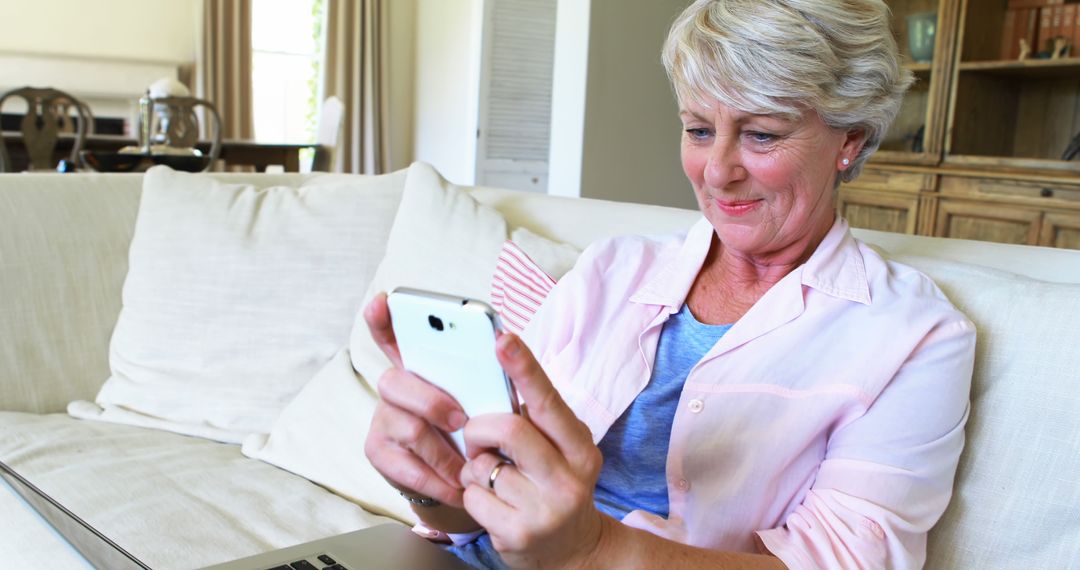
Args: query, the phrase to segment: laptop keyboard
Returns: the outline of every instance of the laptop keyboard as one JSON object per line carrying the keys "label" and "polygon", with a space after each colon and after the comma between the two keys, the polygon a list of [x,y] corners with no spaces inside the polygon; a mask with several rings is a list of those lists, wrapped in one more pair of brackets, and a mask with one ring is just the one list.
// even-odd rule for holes
{"label": "laptop keyboard", "polygon": [[317,556],[316,560],[321,564],[316,564],[308,559],[298,560],[287,565],[280,565],[267,570],[348,570],[346,567],[336,562],[333,558],[325,554]]}

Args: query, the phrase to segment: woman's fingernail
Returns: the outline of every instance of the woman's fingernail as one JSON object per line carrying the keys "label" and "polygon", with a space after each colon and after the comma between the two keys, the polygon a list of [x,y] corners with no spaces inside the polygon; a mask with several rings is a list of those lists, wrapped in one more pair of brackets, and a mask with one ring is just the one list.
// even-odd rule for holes
{"label": "woman's fingernail", "polygon": [[503,335],[499,340],[502,344],[502,350],[505,355],[509,357],[517,356],[520,349],[519,341],[515,335]]}
{"label": "woman's fingernail", "polygon": [[450,413],[448,419],[450,428],[452,431],[456,431],[464,427],[467,419],[464,413],[455,410]]}

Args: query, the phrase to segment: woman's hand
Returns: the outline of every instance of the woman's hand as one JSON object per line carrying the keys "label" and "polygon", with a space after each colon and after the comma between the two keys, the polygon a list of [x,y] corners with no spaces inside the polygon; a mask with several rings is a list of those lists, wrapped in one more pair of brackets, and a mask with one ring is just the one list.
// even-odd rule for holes
{"label": "woman's hand", "polygon": [[[578,419],[557,392],[532,354],[514,334],[503,334],[497,342],[498,358],[522,398],[527,417],[509,414],[490,414],[471,419],[464,429],[469,459],[460,479],[465,486],[464,504],[470,515],[488,530],[495,547],[510,567],[585,567],[598,547],[607,521],[594,505],[593,494],[602,463],[602,457],[587,426]],[[493,450],[498,450],[514,462],[507,465]],[[501,465],[496,476],[492,478],[495,468]]]}
{"label": "woman's hand", "polygon": [[[460,428],[466,423],[466,416],[457,401],[435,386],[404,370],[391,324],[386,294],[378,294],[364,310],[364,316],[375,341],[394,365],[379,378],[378,389],[381,399],[376,408],[364,450],[373,467],[394,487],[408,494],[433,498],[450,507],[463,508],[463,490],[458,478],[465,461],[445,435]],[[424,522],[447,532],[466,532],[477,528],[467,517],[443,514],[439,517],[448,523],[443,525],[423,515]],[[426,508],[417,513],[430,514],[436,510]]]}

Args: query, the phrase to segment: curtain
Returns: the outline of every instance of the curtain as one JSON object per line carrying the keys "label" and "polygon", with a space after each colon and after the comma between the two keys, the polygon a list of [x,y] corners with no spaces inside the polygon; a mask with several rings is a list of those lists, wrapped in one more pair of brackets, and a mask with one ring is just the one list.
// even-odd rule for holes
{"label": "curtain", "polygon": [[223,139],[254,139],[254,130],[252,84],[252,0],[203,0],[203,18],[197,65],[195,95],[212,102],[221,115]]}
{"label": "curtain", "polygon": [[384,0],[326,0],[325,55],[322,80],[324,97],[337,96],[345,105],[342,129],[335,152],[334,171],[369,174],[381,174],[391,170],[389,131],[388,60],[388,2]]}

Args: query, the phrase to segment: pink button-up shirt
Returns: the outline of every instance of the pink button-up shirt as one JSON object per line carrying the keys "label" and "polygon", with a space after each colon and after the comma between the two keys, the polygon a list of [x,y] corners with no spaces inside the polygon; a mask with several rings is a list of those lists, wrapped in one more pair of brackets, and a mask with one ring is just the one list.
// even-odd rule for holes
{"label": "pink button-up shirt", "polygon": [[[666,519],[641,511],[630,512],[622,522],[676,541],[706,548],[751,552],[766,549],[793,568],[914,568],[924,563],[926,534],[946,508],[964,439],[975,346],[975,328],[924,274],[886,259],[851,236],[846,222],[839,218],[809,260],[772,287],[691,370],[684,386],[670,435],[667,473],[670,513]],[[620,237],[591,246],[551,293],[522,336],[564,397],[598,442],[648,382],[663,322],[681,307],[705,259],[715,231],[704,218],[686,234],[662,238]]]}

